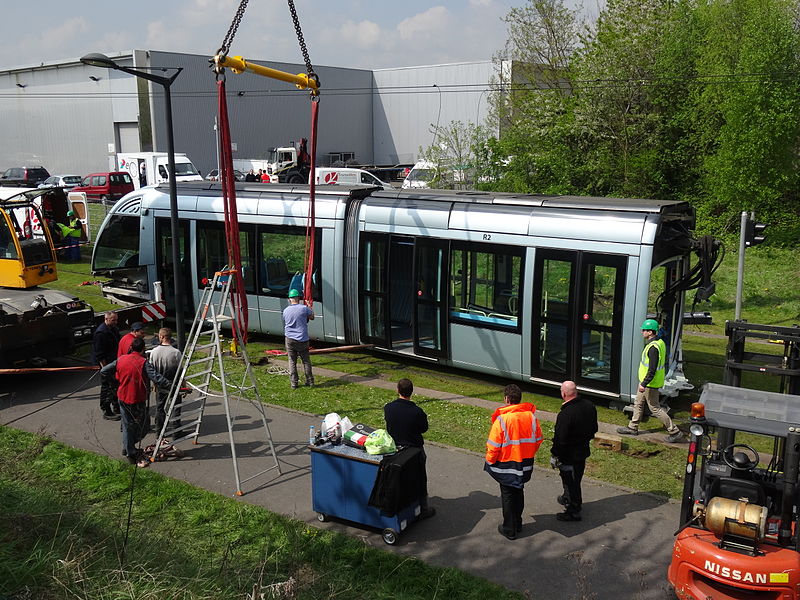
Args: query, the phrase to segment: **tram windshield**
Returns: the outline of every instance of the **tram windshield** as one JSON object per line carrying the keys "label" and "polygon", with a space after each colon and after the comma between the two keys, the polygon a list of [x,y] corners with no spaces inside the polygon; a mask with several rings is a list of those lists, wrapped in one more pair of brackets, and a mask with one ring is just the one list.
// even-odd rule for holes
{"label": "tram windshield", "polygon": [[93,258],[92,270],[97,271],[122,268],[139,267],[139,243],[140,219],[139,215],[112,215],[105,224],[96,243]]}

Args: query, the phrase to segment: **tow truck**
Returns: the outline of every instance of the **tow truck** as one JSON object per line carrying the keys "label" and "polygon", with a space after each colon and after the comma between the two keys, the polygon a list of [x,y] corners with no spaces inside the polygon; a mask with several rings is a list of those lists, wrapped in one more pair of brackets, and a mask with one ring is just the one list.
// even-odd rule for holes
{"label": "tow truck", "polygon": [[[91,341],[94,327],[94,314],[92,308],[77,297],[58,290],[39,287],[58,279],[55,250],[49,224],[55,213],[67,212],[66,197],[60,188],[28,190],[5,199],[0,199],[0,368],[14,368],[22,366],[43,366],[48,359],[71,353],[77,346]],[[44,218],[40,206],[47,206]]]}
{"label": "tow truck", "polygon": [[800,462],[800,396],[707,383],[698,402],[691,406],[690,443],[687,458],[680,515],[681,527],[676,536],[667,579],[680,600],[740,600],[744,599],[793,600],[800,598],[800,537],[798,531],[798,468]]}

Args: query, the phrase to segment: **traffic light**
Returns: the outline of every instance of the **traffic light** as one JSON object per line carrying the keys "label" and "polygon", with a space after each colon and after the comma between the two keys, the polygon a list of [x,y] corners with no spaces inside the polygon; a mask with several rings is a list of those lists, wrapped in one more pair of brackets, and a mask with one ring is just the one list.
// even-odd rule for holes
{"label": "traffic light", "polygon": [[765,237],[763,233],[768,224],[755,222],[753,219],[748,218],[745,225],[745,246],[749,247],[759,245],[765,241]]}

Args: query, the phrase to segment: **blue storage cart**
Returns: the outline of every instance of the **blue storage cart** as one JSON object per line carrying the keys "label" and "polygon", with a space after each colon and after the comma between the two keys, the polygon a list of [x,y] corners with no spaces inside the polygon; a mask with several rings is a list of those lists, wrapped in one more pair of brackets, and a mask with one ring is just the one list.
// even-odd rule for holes
{"label": "blue storage cart", "polygon": [[320,446],[309,446],[311,452],[312,506],[320,522],[326,522],[330,516],[382,530],[383,542],[391,545],[396,543],[400,533],[420,517],[421,510],[418,500],[404,507],[394,516],[386,516],[377,508],[367,505],[377,475],[382,456],[368,454],[363,450],[344,445],[325,444]]}

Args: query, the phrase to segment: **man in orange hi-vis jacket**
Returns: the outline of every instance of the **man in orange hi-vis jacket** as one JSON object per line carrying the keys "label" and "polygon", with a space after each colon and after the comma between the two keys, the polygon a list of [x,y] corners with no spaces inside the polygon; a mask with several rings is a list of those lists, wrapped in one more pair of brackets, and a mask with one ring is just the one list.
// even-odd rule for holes
{"label": "man in orange hi-vis jacket", "polygon": [[503,516],[503,521],[498,527],[498,533],[513,541],[522,528],[522,514],[524,506],[524,484],[531,478],[535,456],[542,442],[542,434],[533,403],[521,403],[522,391],[516,384],[509,384],[503,391],[505,405],[497,409],[492,416],[492,425],[487,442],[486,461],[484,468],[500,485]]}

